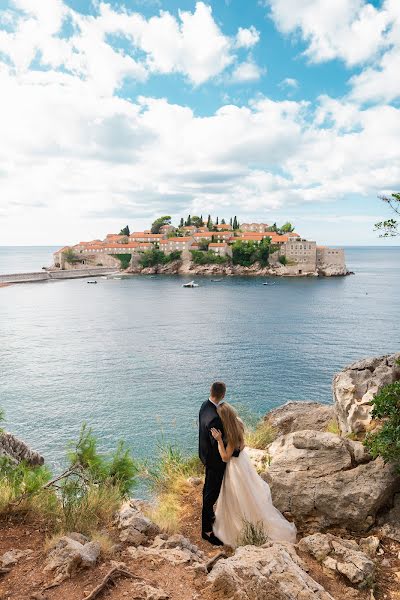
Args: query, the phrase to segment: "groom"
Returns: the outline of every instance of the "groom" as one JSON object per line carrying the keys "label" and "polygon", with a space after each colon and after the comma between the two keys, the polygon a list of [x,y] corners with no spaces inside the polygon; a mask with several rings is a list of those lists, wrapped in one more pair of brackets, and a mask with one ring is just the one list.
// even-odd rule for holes
{"label": "groom", "polygon": [[217,441],[211,436],[211,429],[215,428],[221,431],[224,435],[222,423],[217,411],[217,406],[223,401],[226,391],[226,385],[222,382],[214,382],[211,387],[209,399],[202,404],[199,414],[199,455],[200,459],[205,466],[205,482],[203,490],[202,525],[202,538],[214,545],[219,546],[224,544],[213,534],[213,523],[215,519],[214,511],[214,507],[219,495],[224,475],[226,465],[222,460],[219,453]]}

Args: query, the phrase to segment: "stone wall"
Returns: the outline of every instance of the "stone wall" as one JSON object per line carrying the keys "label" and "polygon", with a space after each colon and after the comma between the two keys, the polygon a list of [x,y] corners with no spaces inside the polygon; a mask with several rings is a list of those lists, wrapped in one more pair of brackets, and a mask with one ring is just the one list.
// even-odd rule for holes
{"label": "stone wall", "polygon": [[95,267],[91,268],[81,268],[74,270],[53,270],[38,272],[0,275],[0,283],[25,283],[45,281],[56,279],[67,279],[91,277],[108,274],[115,272],[118,269],[111,267]]}

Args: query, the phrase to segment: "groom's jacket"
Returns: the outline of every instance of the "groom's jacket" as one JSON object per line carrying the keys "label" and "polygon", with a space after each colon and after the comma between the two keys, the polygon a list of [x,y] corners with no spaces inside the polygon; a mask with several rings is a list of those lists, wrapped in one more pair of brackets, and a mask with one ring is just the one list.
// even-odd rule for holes
{"label": "groom's jacket", "polygon": [[217,441],[211,436],[211,428],[215,428],[220,430],[224,436],[223,426],[215,405],[210,400],[206,400],[201,406],[199,414],[199,455],[200,459],[205,466],[212,469],[225,469],[225,463],[223,462],[219,453]]}

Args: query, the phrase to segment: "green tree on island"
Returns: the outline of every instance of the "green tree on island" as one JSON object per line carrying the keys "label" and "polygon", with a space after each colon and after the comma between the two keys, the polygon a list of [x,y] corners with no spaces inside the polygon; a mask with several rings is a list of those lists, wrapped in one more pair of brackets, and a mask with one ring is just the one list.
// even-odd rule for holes
{"label": "green tree on island", "polygon": [[182,228],[184,227],[184,221],[183,217],[181,217],[179,227]]}
{"label": "green tree on island", "polygon": [[191,215],[189,214],[187,219],[185,223],[185,226],[191,226],[192,224],[192,222]]}
{"label": "green tree on island", "polygon": [[128,225],[127,225],[123,228],[122,228],[119,234],[119,235],[128,236],[130,235],[130,229]]}
{"label": "green tree on island", "polygon": [[233,221],[233,230],[237,230],[239,228],[237,218],[235,214]]}
{"label": "green tree on island", "polygon": [[194,216],[192,216],[191,219],[191,225],[195,226],[196,227],[200,227],[204,226],[204,223],[202,217]]}
{"label": "green tree on island", "polygon": [[151,233],[155,234],[159,234],[162,226],[171,224],[171,216],[164,216],[157,218],[152,224],[151,229]]}
{"label": "green tree on island", "polygon": [[285,222],[280,228],[280,232],[283,233],[289,233],[293,232],[295,228],[290,222]]}
{"label": "green tree on island", "polygon": [[213,226],[213,223],[211,219],[211,215],[208,215],[207,224],[208,225],[206,225],[209,230],[211,230]]}
{"label": "green tree on island", "polygon": [[[379,237],[395,237],[400,235],[399,227],[400,223],[395,219],[391,218],[377,223],[375,225],[375,231],[379,231]],[[381,196],[380,199],[387,204],[388,204],[392,211],[398,215],[400,215],[400,193],[393,193],[389,196]]]}

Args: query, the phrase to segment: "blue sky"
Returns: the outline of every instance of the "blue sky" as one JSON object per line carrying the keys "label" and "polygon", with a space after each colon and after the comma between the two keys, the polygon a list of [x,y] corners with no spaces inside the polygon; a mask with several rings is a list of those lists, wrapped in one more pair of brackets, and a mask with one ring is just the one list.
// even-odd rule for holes
{"label": "blue sky", "polygon": [[394,244],[395,240],[379,240],[373,230],[373,223],[389,214],[376,195],[400,190],[400,78],[400,3],[396,0],[225,0],[196,2],[189,0],[137,0],[97,2],[86,0],[0,0],[0,86],[3,94],[0,118],[0,244],[68,243],[100,237],[128,223],[132,229],[141,229],[160,214],[182,215],[201,213],[228,218],[236,213],[242,222],[257,219],[269,222],[291,220],[302,235],[326,244]]}

